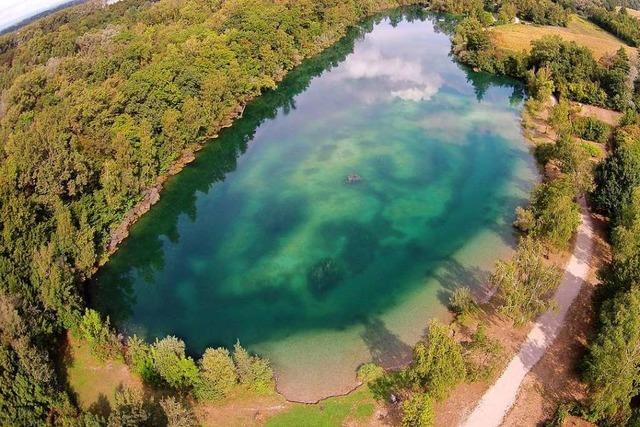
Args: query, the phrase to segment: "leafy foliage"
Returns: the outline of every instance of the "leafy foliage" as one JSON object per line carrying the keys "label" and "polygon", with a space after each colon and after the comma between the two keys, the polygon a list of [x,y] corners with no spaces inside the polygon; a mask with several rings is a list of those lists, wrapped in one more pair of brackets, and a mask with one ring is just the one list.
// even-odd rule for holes
{"label": "leafy foliage", "polygon": [[204,353],[199,363],[200,373],[200,380],[196,387],[196,395],[199,399],[208,400],[215,400],[225,397],[237,382],[238,380],[234,363],[228,350],[221,348],[213,349],[209,348]]}
{"label": "leafy foliage", "polygon": [[435,419],[435,415],[433,407],[433,400],[428,394],[419,393],[414,395],[402,403],[402,416],[401,425],[404,427],[430,427],[434,425]]}
{"label": "leafy foliage", "polygon": [[150,414],[144,403],[142,393],[134,389],[126,388],[115,393],[115,405],[109,416],[107,424],[108,427],[137,427],[144,424],[149,418]]}
{"label": "leafy foliage", "polygon": [[600,313],[598,333],[595,339],[591,344],[586,359],[585,379],[590,385],[592,389],[589,407],[595,419],[615,420],[623,424],[631,413],[630,404],[631,398],[637,394],[637,384],[640,379],[640,288],[635,287],[627,292],[623,292],[605,303]]}
{"label": "leafy foliage", "polygon": [[436,321],[431,321],[427,327],[427,342],[419,342],[414,349],[414,360],[407,372],[407,376],[414,385],[422,387],[430,396],[436,399],[445,398],[450,389],[465,379],[466,372],[461,345],[450,336],[450,328]]}
{"label": "leafy foliage", "polygon": [[153,367],[160,377],[170,386],[179,390],[187,390],[195,385],[198,380],[198,369],[194,361],[185,355],[185,345],[183,341],[171,336],[169,336],[161,340],[157,340],[151,348],[151,353],[153,360]]}
{"label": "leafy foliage", "polygon": [[500,302],[500,312],[514,321],[516,325],[521,325],[552,307],[549,297],[560,282],[560,273],[557,267],[545,263],[542,256],[542,244],[530,238],[525,238],[521,242],[513,259],[506,261],[498,261],[495,271],[492,275],[492,282],[497,289],[497,296]]}
{"label": "leafy foliage", "polygon": [[450,296],[449,301],[449,307],[456,315],[461,316],[471,315],[475,313],[480,309],[474,298],[471,291],[468,287],[461,287],[454,290]]}
{"label": "leafy foliage", "polygon": [[111,329],[108,316],[103,322],[101,317],[97,311],[90,309],[86,309],[84,314],[78,326],[77,330],[80,337],[88,342],[92,353],[102,360],[113,359],[117,359],[121,358],[121,344]]}
{"label": "leafy foliage", "polygon": [[[26,325],[4,348],[6,386],[0,387],[0,402],[26,411],[1,410],[0,423],[38,424],[50,410],[62,414],[60,388],[54,380],[48,351],[55,349],[64,330],[83,324],[83,335],[107,358],[115,344],[94,314],[83,314],[82,285],[122,237],[114,232],[128,212],[157,186],[163,176],[231,121],[248,101],[276,84],[288,70],[335,42],[349,27],[373,12],[411,2],[392,0],[349,1],[265,0],[210,1],[206,0],[163,0],[155,2],[125,0],[106,7],[94,2],[62,10],[14,32],[0,36],[0,270],[0,297],[8,299],[12,308]],[[167,339],[150,346],[131,340],[127,356],[145,380],[162,381],[176,388],[191,388],[198,378],[198,368],[175,339]],[[271,376],[266,362],[251,359],[251,380],[261,388]],[[42,371],[36,374],[27,369],[33,357],[41,357]],[[19,397],[13,394],[12,382],[23,384]]]}
{"label": "leafy foliage", "polygon": [[629,203],[632,196],[633,189],[640,184],[640,125],[629,125],[617,130],[614,137],[613,153],[604,160],[596,169],[595,177],[596,187],[593,196],[596,206],[615,221],[620,217],[623,207]]}
{"label": "leafy foliage", "polygon": [[194,427],[198,426],[197,420],[191,411],[173,397],[169,396],[160,400],[160,405],[167,420],[167,427]]}
{"label": "leafy foliage", "polygon": [[273,372],[268,361],[257,356],[252,355],[237,342],[234,347],[233,355],[233,359],[235,363],[238,376],[240,383],[246,386],[250,389],[259,393],[268,393],[272,391],[274,387]]}
{"label": "leafy foliage", "polygon": [[632,46],[640,46],[640,28],[637,18],[628,14],[624,7],[617,11],[611,11],[604,8],[596,8],[590,11],[590,18],[596,23],[628,43]]}
{"label": "leafy foliage", "polygon": [[606,143],[612,134],[612,128],[607,124],[597,119],[590,117],[575,117],[572,123],[573,127],[573,133],[577,136],[585,140],[601,143]]}
{"label": "leafy foliage", "polygon": [[471,381],[488,381],[497,373],[500,366],[506,355],[504,349],[498,341],[491,338],[486,334],[486,328],[484,324],[480,324],[475,332],[473,333],[471,342],[465,346],[464,353],[465,363],[467,367],[467,378]]}

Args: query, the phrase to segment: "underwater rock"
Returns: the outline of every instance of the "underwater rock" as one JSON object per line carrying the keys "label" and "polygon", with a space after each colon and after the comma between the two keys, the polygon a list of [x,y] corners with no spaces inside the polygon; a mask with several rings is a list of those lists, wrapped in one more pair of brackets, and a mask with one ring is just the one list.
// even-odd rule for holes
{"label": "underwater rock", "polygon": [[347,184],[351,184],[359,182],[362,180],[361,176],[356,174],[350,174],[346,177],[345,181]]}

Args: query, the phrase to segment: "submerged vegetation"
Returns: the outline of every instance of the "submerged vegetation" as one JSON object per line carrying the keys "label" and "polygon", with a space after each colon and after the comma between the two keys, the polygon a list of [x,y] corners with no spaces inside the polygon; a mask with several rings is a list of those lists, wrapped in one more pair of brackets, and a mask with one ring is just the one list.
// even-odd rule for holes
{"label": "submerged vegetation", "polygon": [[[186,354],[184,341],[171,336],[149,344],[135,336],[123,340],[96,311],[85,309],[82,286],[123,236],[113,234],[135,205],[152,199],[166,174],[174,173],[201,145],[230,123],[248,101],[276,84],[288,70],[335,42],[350,26],[376,11],[412,2],[399,0],[338,1],[334,0],[239,0],[223,2],[188,0],[149,2],[126,0],[105,9],[92,4],[60,12],[0,38],[0,322],[0,423],[25,425],[54,424],[140,425],[152,416],[137,392],[121,390],[109,419],[79,413],[52,362],[67,329],[87,341],[97,358],[122,359],[144,382],[204,401],[221,400],[238,386],[262,394],[274,389],[273,375],[269,363],[240,347],[207,349],[198,361]],[[560,101],[553,120],[559,139],[536,152],[545,169],[555,171],[533,191],[530,206],[518,209],[516,225],[526,235],[512,261],[499,263],[494,278],[502,313],[521,325],[549,307],[549,296],[559,281],[558,272],[545,262],[542,247],[565,249],[579,224],[578,197],[593,190],[590,156],[572,136],[611,145],[611,154],[596,168],[593,201],[613,222],[614,260],[601,274],[604,283],[598,328],[585,362],[585,378],[593,392],[586,410],[592,419],[623,423],[634,415],[629,401],[636,396],[639,378],[640,302],[640,130],[634,118],[615,130],[594,119],[572,119],[563,104],[569,100],[630,112],[640,106],[640,79],[633,88],[627,84],[630,59],[624,49],[599,62],[587,48],[554,36],[535,41],[528,53],[497,50],[487,27],[512,22],[515,16],[539,24],[566,26],[571,13],[561,2],[522,0],[499,2],[432,0],[431,9],[465,15],[453,33],[453,51],[462,62],[482,71],[513,76],[528,81],[531,109],[538,109],[554,94]],[[429,425],[434,421],[433,404],[464,380],[487,380],[502,352],[480,327],[465,346],[453,338],[450,328],[434,321],[428,325],[427,338],[416,345],[412,364],[400,372],[385,373],[372,364],[359,372],[377,397],[401,394],[404,426]],[[639,25],[626,12],[597,8],[588,12],[591,19],[632,45],[640,44]],[[308,273],[313,292],[320,295],[341,279],[341,269],[333,259],[322,259]],[[160,400],[168,425],[194,425],[193,414],[174,397]],[[468,291],[456,291],[450,303],[458,315],[474,315],[479,309]]]}
{"label": "submerged vegetation", "polygon": [[[215,2],[193,0],[150,2],[126,0],[105,8],[93,3],[59,12],[0,38],[0,138],[2,142],[0,169],[0,301],[2,305],[2,364],[0,416],[4,422],[29,425],[77,417],[77,411],[64,390],[51,361],[65,329],[79,327],[84,307],[82,285],[120,237],[111,235],[132,207],[155,192],[151,190],[184,159],[231,121],[247,101],[269,88],[302,59],[321,51],[343,35],[348,27],[371,13],[401,4],[393,0],[375,0],[367,2],[250,0]],[[134,363],[145,379],[159,377],[169,385],[183,389],[193,388],[199,367],[182,353],[184,345],[168,338],[151,345],[149,360],[137,356]],[[97,348],[109,355],[115,345],[94,318],[85,325]],[[237,366],[240,381],[250,381],[265,374],[265,367],[249,357]],[[13,385],[18,377],[23,387]]]}

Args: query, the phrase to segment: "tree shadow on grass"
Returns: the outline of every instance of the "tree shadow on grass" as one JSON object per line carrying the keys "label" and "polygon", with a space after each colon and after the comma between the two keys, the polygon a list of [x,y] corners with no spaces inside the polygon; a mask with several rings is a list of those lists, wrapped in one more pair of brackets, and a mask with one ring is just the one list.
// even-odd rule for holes
{"label": "tree shadow on grass", "polygon": [[106,396],[102,393],[100,393],[96,401],[89,406],[89,412],[93,413],[93,414],[102,416],[106,418],[110,415],[112,409],[109,401]]}

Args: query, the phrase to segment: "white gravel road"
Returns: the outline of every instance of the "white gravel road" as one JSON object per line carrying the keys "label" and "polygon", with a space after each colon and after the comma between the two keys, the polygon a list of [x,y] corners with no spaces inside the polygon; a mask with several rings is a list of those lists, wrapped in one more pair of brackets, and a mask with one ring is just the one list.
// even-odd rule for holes
{"label": "white gravel road", "polygon": [[474,409],[461,425],[467,427],[498,427],[515,402],[521,384],[526,375],[541,358],[550,344],[555,339],[563,324],[569,308],[578,294],[583,284],[588,277],[590,269],[589,263],[593,250],[593,222],[586,207],[584,200],[580,200],[582,222],[578,229],[575,245],[563,277],[554,297],[557,303],[557,309],[545,313],[539,317],[523,343],[518,354],[512,359],[504,372],[492,386],[487,391]]}

